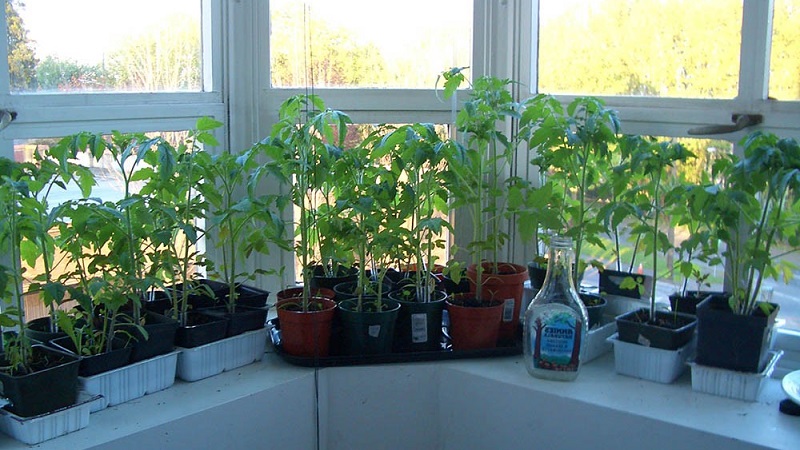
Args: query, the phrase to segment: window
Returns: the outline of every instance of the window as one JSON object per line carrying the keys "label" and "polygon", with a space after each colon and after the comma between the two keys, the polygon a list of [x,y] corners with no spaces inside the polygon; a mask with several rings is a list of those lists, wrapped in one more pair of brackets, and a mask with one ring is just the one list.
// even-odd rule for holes
{"label": "window", "polygon": [[[590,3],[549,0],[532,0],[531,49],[521,53],[531,58],[519,62],[523,72],[530,67],[532,92],[556,93],[566,103],[575,95],[600,95],[608,105],[619,112],[623,132],[682,139],[713,138],[706,146],[706,157],[720,151],[743,152],[738,143],[752,128],[712,134],[711,125],[732,125],[733,114],[760,114],[763,118],[762,129],[787,137],[800,137],[800,83],[795,56],[800,50],[795,23],[800,10],[797,0],[707,0],[699,1],[677,0],[652,1],[642,0],[604,0]],[[793,286],[778,282],[772,285],[774,299],[781,304],[781,315],[789,328],[800,329],[800,303],[792,293]],[[796,253],[779,256],[792,262],[799,257]],[[680,239],[680,231],[675,229],[675,238]]]}
{"label": "window", "polygon": [[270,37],[272,86],[281,88],[310,86],[323,87],[432,88],[437,74],[450,67],[471,66],[472,2],[468,0],[441,2],[414,0],[393,4],[365,0],[323,1],[309,1],[277,0],[270,3],[271,33]]}
{"label": "window", "polygon": [[64,2],[35,1],[13,2],[8,19],[10,37],[16,38],[9,51],[11,92],[74,92],[119,91],[152,92],[159,91],[201,91],[201,2],[196,0],[117,2],[98,0],[79,0]]}

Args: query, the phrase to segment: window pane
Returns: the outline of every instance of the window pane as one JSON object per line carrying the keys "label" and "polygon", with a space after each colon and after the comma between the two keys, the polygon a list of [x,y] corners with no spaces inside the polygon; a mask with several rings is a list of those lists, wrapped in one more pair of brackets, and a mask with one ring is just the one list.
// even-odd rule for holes
{"label": "window pane", "polygon": [[560,94],[624,95],[690,98],[733,98],[738,94],[739,48],[741,40],[742,0],[602,0],[591,2],[576,0],[540,0],[538,92]]}
{"label": "window pane", "polygon": [[271,14],[271,82],[274,87],[365,87],[388,88],[433,88],[437,75],[450,67],[471,65],[473,1],[469,0],[434,1],[412,0],[397,3],[362,0],[320,1],[275,0],[270,2]]}
{"label": "window pane", "polygon": [[8,0],[11,4],[7,8],[11,91],[16,93],[47,92],[127,91],[140,92],[167,91],[199,91],[201,87],[201,0],[141,0],[134,2],[95,0],[56,1],[52,0]]}
{"label": "window pane", "polygon": [[769,93],[771,97],[781,100],[800,100],[800,60],[797,56],[800,52],[800,15],[800,0],[776,0],[774,4],[773,33],[772,42]]}

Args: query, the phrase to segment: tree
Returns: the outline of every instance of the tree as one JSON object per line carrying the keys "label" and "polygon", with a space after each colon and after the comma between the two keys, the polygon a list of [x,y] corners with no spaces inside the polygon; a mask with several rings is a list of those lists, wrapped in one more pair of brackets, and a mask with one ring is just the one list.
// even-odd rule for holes
{"label": "tree", "polygon": [[21,18],[17,12],[17,8],[24,8],[24,4],[19,0],[6,0],[5,7],[8,31],[8,56],[10,83],[11,91],[31,90],[36,88],[36,67],[38,63],[34,50],[34,42],[28,38],[28,33]]}
{"label": "tree", "polygon": [[70,91],[73,90],[94,90],[105,86],[107,75],[101,66],[82,65],[73,60],[64,60],[48,55],[36,67],[36,77],[39,89],[44,90]]}
{"label": "tree", "polygon": [[201,50],[200,27],[196,20],[186,16],[177,15],[168,18],[162,23],[149,29],[142,30],[134,37],[127,41],[126,45],[111,54],[108,60],[108,68],[113,86],[121,90],[153,91],[174,90],[199,90],[201,86]]}

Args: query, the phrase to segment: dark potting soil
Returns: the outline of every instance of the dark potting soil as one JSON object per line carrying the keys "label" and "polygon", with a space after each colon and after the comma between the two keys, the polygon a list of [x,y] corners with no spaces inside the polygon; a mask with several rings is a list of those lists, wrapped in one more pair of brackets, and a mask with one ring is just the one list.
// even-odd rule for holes
{"label": "dark potting soil", "polygon": [[[34,348],[32,352],[30,365],[28,364],[28,370],[23,369],[8,373],[12,376],[19,376],[26,375],[48,369],[65,363],[74,360],[73,358],[53,352],[45,352]],[[8,366],[9,362],[4,358],[0,358],[0,366]]]}
{"label": "dark potting soil", "polygon": [[632,318],[639,323],[646,323],[660,327],[673,330],[680,329],[688,323],[683,317],[676,317],[670,314],[669,316],[665,315],[659,317],[657,314],[656,320],[650,320],[648,311],[639,311]]}

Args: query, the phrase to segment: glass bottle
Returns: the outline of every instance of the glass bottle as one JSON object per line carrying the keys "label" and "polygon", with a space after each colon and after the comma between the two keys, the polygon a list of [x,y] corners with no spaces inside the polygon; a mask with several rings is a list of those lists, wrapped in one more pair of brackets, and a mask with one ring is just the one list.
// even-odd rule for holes
{"label": "glass bottle", "polygon": [[586,308],[580,300],[572,278],[573,256],[572,239],[567,237],[554,236],[551,240],[547,270],[543,285],[526,310],[523,335],[524,355],[528,372],[533,376],[547,379],[571,381],[577,377],[583,355],[587,334],[588,316]]}

